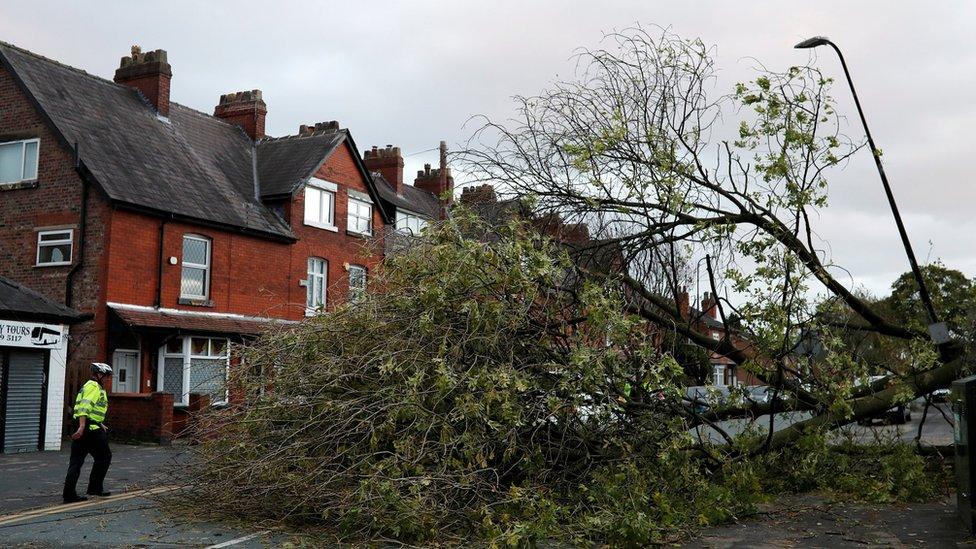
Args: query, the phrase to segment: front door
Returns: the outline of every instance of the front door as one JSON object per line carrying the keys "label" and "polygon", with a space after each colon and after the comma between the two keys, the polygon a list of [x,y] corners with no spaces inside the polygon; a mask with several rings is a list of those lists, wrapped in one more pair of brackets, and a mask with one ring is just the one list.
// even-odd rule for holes
{"label": "front door", "polygon": [[113,392],[139,392],[139,352],[136,350],[116,350],[114,354],[113,361],[114,376],[112,382],[112,388]]}

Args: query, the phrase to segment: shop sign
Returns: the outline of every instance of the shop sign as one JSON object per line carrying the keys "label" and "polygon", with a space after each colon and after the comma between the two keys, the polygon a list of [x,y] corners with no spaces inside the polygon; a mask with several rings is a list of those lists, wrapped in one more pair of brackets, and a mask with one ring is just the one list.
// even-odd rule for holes
{"label": "shop sign", "polygon": [[64,337],[61,326],[55,325],[21,322],[0,319],[0,346],[33,348],[40,349],[64,349]]}

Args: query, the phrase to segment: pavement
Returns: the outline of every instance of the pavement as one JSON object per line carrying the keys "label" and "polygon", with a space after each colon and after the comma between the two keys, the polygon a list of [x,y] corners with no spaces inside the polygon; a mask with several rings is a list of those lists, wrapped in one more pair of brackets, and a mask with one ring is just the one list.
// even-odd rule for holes
{"label": "pavement", "polygon": [[[66,505],[61,502],[61,491],[69,455],[66,442],[62,451],[19,454],[0,454],[0,547],[148,547],[152,546],[257,548],[283,545],[289,538],[282,534],[221,524],[185,521],[168,516],[157,505],[157,494],[176,488],[162,484],[156,473],[187,457],[179,446],[140,446],[112,444],[113,461],[104,485],[112,496]],[[92,462],[88,458],[77,489],[83,494]]]}
{"label": "pavement", "polygon": [[879,505],[830,502],[825,498],[814,493],[780,498],[760,509],[759,515],[730,525],[708,529],[682,547],[701,547],[713,549],[814,547],[819,548],[904,548],[915,547],[938,548],[976,547],[976,539],[968,533],[956,513],[955,498],[948,498],[942,501],[922,504]]}

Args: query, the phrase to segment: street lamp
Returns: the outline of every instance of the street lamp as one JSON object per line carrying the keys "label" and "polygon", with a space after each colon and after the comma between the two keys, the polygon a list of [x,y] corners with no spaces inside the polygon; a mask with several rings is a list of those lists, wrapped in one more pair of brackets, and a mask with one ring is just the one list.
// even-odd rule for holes
{"label": "street lamp", "polygon": [[949,336],[946,324],[939,320],[923,278],[883,167],[879,150],[875,145],[870,131],[845,59],[837,45],[825,37],[817,36],[803,41],[795,45],[795,49],[807,49],[827,45],[831,47],[837,54],[841,62],[846,77],[875,162],[891,209],[914,275],[918,285],[921,298],[927,311],[930,321],[928,328],[929,334],[935,344],[940,345],[948,341]]}

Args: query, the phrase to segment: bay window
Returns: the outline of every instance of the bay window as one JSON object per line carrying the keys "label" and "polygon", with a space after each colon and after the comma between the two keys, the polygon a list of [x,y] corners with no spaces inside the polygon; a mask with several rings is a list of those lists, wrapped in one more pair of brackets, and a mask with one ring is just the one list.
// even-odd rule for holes
{"label": "bay window", "polygon": [[189,405],[189,393],[209,394],[212,404],[225,404],[227,400],[227,376],[229,368],[229,341],[224,338],[188,336],[172,338],[161,348],[158,370],[158,385],[163,391],[174,395],[174,405]]}

